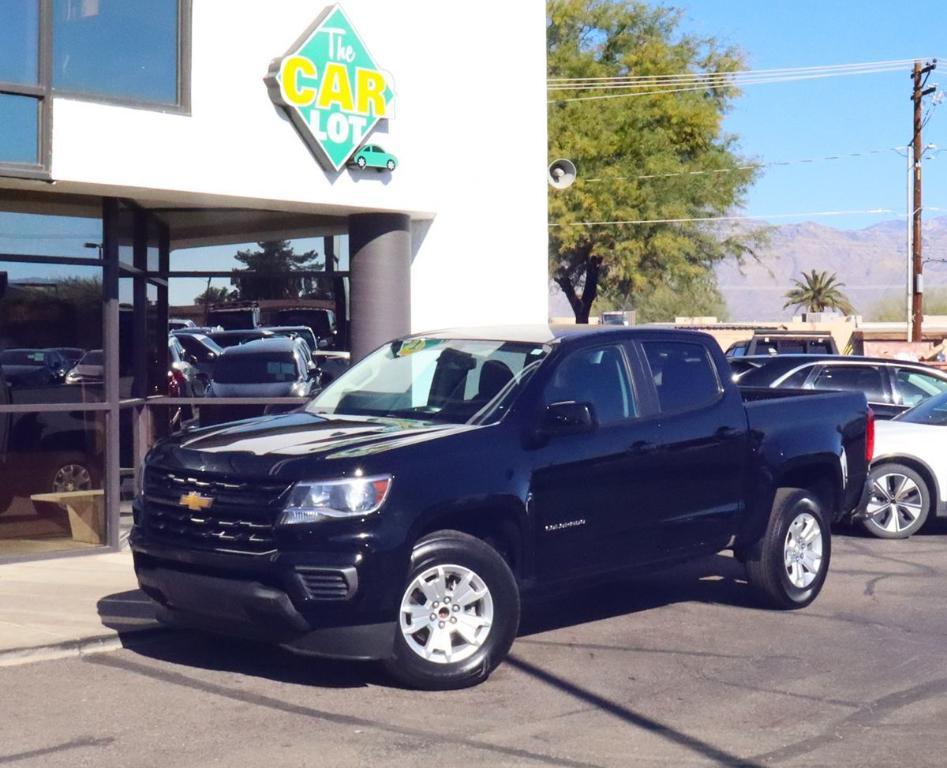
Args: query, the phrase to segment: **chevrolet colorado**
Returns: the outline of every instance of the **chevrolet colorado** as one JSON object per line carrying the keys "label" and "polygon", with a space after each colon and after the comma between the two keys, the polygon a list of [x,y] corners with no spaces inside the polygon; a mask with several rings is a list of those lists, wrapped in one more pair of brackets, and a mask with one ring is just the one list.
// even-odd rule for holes
{"label": "chevrolet colorado", "polygon": [[442,331],[392,341],[365,358],[298,411],[180,433],[157,444],[145,458],[130,540],[140,587],[158,603],[161,619],[174,624],[271,641],[301,652],[356,659],[381,659],[399,680],[420,688],[454,688],[481,682],[502,661],[517,634],[521,597],[641,568],[654,569],[730,548],[746,564],[749,580],[766,603],[781,610],[808,606],[822,588],[830,564],[830,525],[856,510],[864,490],[874,425],[863,394],[737,389],[722,351],[710,336],[690,331],[616,327],[544,327]]}

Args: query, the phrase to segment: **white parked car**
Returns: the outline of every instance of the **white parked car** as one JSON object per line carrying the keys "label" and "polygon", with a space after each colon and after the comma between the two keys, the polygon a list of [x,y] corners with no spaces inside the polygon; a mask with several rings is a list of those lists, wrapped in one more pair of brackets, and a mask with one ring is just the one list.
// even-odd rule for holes
{"label": "white parked car", "polygon": [[869,515],[861,522],[869,533],[882,538],[907,538],[920,529],[929,517],[947,515],[945,496],[947,485],[947,393],[930,398],[887,422],[877,421],[875,450],[869,476],[870,494],[866,510]]}

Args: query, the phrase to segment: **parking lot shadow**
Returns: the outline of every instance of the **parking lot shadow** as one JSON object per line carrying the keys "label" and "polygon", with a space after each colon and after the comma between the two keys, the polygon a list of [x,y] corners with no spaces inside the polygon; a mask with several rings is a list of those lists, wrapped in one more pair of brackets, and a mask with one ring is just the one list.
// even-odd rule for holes
{"label": "parking lot shadow", "polygon": [[[302,656],[269,644],[175,628],[163,628],[155,622],[153,603],[142,593],[136,590],[109,595],[98,602],[98,610],[103,624],[117,631],[125,648],[142,657],[188,667],[249,675],[284,683],[326,687],[358,687],[368,685],[396,685],[377,664]],[[715,555],[663,572],[656,572],[618,580],[613,579],[563,593],[525,599],[519,636],[524,636],[646,610],[677,602],[704,602],[746,607],[757,607],[741,564],[729,556]]]}
{"label": "parking lot shadow", "polygon": [[138,590],[110,595],[100,600],[97,607],[103,624],[117,631],[124,648],[142,657],[192,668],[254,676],[278,682],[333,688],[357,687],[388,682],[376,664],[307,657],[292,653],[277,646],[241,639],[164,626],[155,622],[153,603]]}
{"label": "parking lot shadow", "polygon": [[751,608],[759,607],[754,594],[747,582],[744,566],[729,555],[713,555],[663,572],[659,571],[617,580],[613,577],[580,589],[540,596],[525,601],[519,636],[524,636],[646,610],[678,602],[704,602]]}

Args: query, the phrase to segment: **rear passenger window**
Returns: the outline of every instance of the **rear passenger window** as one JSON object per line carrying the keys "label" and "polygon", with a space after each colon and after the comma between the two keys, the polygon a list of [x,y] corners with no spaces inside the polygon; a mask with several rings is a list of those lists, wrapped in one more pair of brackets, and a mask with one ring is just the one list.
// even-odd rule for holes
{"label": "rear passenger window", "polygon": [[544,395],[546,404],[568,401],[591,403],[599,424],[614,423],[638,414],[629,383],[621,350],[617,345],[591,349],[579,350],[570,354],[556,368],[551,380],[547,383]]}
{"label": "rear passenger window", "polygon": [[836,390],[862,392],[868,401],[881,402],[886,401],[881,370],[875,366],[853,365],[826,365],[818,374],[813,383],[814,388],[824,390]]}
{"label": "rear passenger window", "polygon": [[781,387],[786,388],[800,389],[804,387],[805,382],[809,375],[812,369],[811,366],[806,366],[801,369],[793,373],[783,380],[780,384]]}
{"label": "rear passenger window", "polygon": [[642,344],[654,381],[662,411],[669,412],[696,408],[709,403],[719,396],[721,389],[715,367],[704,346],[696,343],[667,341],[655,341]]}

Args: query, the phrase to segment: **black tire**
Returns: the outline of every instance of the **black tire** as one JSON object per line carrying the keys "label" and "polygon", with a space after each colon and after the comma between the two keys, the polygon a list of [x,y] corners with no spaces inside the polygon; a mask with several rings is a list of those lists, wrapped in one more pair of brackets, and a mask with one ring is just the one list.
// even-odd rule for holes
{"label": "black tire", "polygon": [[[863,529],[873,536],[884,539],[903,539],[912,536],[925,524],[931,510],[931,492],[925,479],[911,467],[894,462],[882,462],[871,467],[868,480],[871,491],[867,509],[878,508],[877,514],[860,520]],[[905,479],[901,496],[896,493],[899,487],[900,478]],[[896,511],[891,509],[890,501],[898,501]],[[910,521],[911,514],[917,515]]]}
{"label": "black tire", "polygon": [[[407,621],[399,608],[393,656],[384,663],[391,675],[409,687],[428,690],[443,690],[464,688],[483,682],[506,656],[517,634],[520,614],[519,592],[514,575],[498,552],[478,538],[454,530],[441,530],[428,535],[418,541],[413,551],[410,571],[404,587],[405,594],[418,576],[437,566],[457,566],[473,572],[485,585],[492,603],[493,619],[483,643],[468,657],[456,662],[434,661],[424,658],[410,646],[402,630],[402,621]],[[415,637],[424,637],[425,628],[421,627]]]}
{"label": "black tire", "polygon": [[387,169],[390,171],[394,171],[396,167],[396,163],[392,160],[388,160],[386,164]]}
{"label": "black tire", "polygon": [[356,161],[356,165],[361,169],[365,168],[367,163],[364,157],[359,157]]}
{"label": "black tire", "polygon": [[[779,488],[776,493],[769,521],[763,537],[746,551],[746,567],[750,583],[768,607],[784,610],[803,608],[808,605],[817,597],[823,586],[828,572],[831,554],[831,532],[818,497],[809,490],[796,488]],[[810,516],[817,523],[818,529],[813,539],[813,548],[817,538],[820,551],[817,568],[809,569],[798,561],[790,567],[786,564],[790,527],[804,515]],[[803,580],[807,573],[814,573],[814,578],[802,587],[792,582],[801,567]]]}

